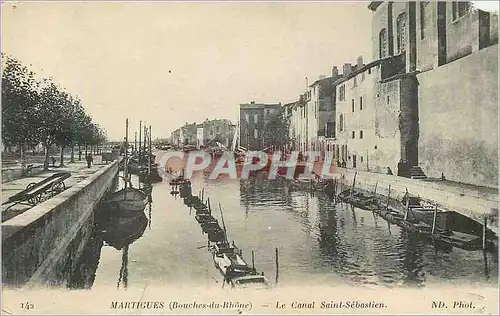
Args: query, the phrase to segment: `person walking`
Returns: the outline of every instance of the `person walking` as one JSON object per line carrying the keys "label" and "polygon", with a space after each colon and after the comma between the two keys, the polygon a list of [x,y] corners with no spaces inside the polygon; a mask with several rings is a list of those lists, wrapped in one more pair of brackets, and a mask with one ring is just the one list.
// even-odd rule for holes
{"label": "person walking", "polygon": [[91,166],[93,162],[93,158],[91,153],[89,153],[86,157],[87,164],[88,168],[91,168]]}

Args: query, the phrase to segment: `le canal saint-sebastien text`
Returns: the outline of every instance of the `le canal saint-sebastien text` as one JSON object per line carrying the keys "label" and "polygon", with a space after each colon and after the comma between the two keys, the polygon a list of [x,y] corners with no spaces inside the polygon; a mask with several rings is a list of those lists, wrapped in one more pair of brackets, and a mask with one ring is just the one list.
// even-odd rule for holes
{"label": "le canal saint-sebastien text", "polygon": [[340,309],[378,309],[387,308],[384,302],[376,301],[363,301],[357,300],[335,301],[306,301],[305,302],[295,301],[290,303],[288,302],[286,303],[279,301],[276,302],[275,308],[280,309]]}

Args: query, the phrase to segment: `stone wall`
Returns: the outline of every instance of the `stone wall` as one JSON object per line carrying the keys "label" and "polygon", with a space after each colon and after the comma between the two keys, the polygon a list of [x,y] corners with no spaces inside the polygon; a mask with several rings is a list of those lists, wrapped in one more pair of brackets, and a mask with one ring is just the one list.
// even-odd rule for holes
{"label": "stone wall", "polygon": [[419,83],[419,112],[420,128],[419,151],[420,165],[428,177],[440,177],[442,172],[449,179],[454,181],[496,187],[498,186],[498,46],[494,45],[433,70],[417,75]]}
{"label": "stone wall", "polygon": [[2,224],[2,279],[4,286],[17,287],[27,284],[33,286],[43,284],[63,284],[68,282],[71,272],[76,264],[91,233],[93,225],[93,212],[98,202],[113,186],[118,170],[118,160],[115,161],[69,189],[21,214],[7,221]]}

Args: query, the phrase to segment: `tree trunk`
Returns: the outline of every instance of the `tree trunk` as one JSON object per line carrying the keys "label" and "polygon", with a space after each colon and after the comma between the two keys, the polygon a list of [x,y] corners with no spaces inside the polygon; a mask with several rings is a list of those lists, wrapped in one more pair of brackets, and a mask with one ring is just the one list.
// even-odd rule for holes
{"label": "tree trunk", "polygon": [[77,160],[81,161],[81,153],[80,155],[81,149],[80,144],[78,144],[78,147],[79,159]]}
{"label": "tree trunk", "polygon": [[21,172],[22,176],[26,175],[26,171],[25,168],[26,164],[25,149],[25,145],[23,144],[19,144],[20,150],[20,154],[21,168]]}
{"label": "tree trunk", "polygon": [[88,154],[88,147],[89,146],[85,145],[85,156],[89,155]]}
{"label": "tree trunk", "polygon": [[47,171],[49,168],[49,151],[48,144],[43,144],[45,157],[44,162],[44,171]]}
{"label": "tree trunk", "polygon": [[72,142],[71,147],[71,154],[70,163],[75,163],[74,156],[74,145]]}
{"label": "tree trunk", "polygon": [[60,165],[58,166],[62,167],[66,166],[64,164],[64,152],[65,146],[61,146],[60,149]]}

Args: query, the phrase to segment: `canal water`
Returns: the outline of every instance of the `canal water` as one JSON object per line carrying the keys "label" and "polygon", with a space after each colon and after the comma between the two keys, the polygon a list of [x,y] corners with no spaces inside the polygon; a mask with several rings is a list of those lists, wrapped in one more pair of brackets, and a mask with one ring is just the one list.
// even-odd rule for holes
{"label": "canal water", "polygon": [[[457,248],[442,250],[411,235],[375,216],[370,212],[354,208],[345,204],[335,205],[321,194],[304,191],[291,191],[284,186],[275,182],[266,182],[195,180],[192,185],[194,196],[204,189],[204,198],[209,197],[214,215],[221,223],[220,202],[229,239],[242,249],[244,258],[251,264],[251,251],[255,252],[255,265],[258,271],[263,271],[272,282],[276,282],[276,247],[279,253],[279,285],[335,285],[346,284],[368,287],[429,287],[445,284],[462,284],[496,286],[498,281],[498,259],[496,254],[462,250]],[[211,255],[206,246],[207,239],[194,217],[194,210],[190,211],[179,196],[171,195],[171,187],[166,183],[154,184],[151,204],[146,208],[147,226],[141,237],[124,249],[118,250],[105,244],[101,247],[95,274],[91,279],[94,286],[143,287],[153,285],[196,286],[219,287],[223,282],[213,263]]]}

